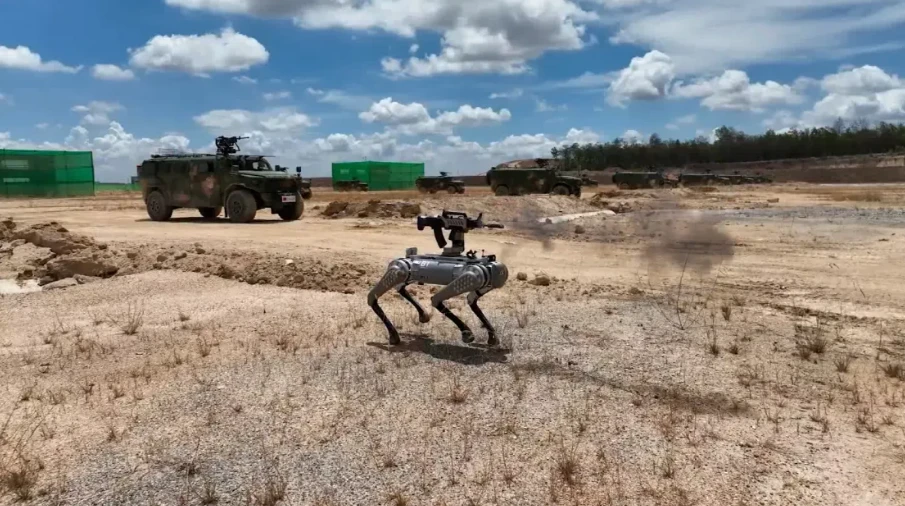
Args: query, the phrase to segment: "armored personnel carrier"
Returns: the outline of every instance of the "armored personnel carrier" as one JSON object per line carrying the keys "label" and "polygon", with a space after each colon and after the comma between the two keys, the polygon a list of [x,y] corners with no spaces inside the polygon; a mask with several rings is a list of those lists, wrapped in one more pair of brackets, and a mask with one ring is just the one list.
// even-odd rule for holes
{"label": "armored personnel carrier", "polygon": [[423,176],[416,179],[415,184],[417,189],[423,193],[435,193],[439,191],[445,191],[451,194],[465,194],[465,184],[463,180],[459,179],[455,179],[446,172],[441,171],[439,176]]}
{"label": "armored personnel carrier", "polygon": [[215,140],[217,152],[213,154],[175,154],[153,155],[136,167],[148,216],[155,221],[166,221],[171,219],[173,211],[180,208],[196,208],[204,219],[215,219],[222,211],[230,221],[236,223],[247,223],[254,220],[259,210],[268,209],[285,221],[299,220],[304,210],[303,197],[306,192],[310,194],[310,180],[307,186],[300,176],[289,175],[285,170],[275,170],[264,155],[239,155],[238,141],[245,137],[221,137]]}

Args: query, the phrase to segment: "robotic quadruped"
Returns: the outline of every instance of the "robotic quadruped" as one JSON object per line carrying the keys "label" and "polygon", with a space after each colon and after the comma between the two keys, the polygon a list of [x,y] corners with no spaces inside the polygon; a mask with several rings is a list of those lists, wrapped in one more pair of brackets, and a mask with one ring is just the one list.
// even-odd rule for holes
{"label": "robotic quadruped", "polygon": [[[504,286],[508,278],[508,268],[502,263],[497,261],[495,255],[478,255],[474,250],[465,252],[464,234],[470,230],[481,228],[504,228],[502,224],[484,223],[480,213],[476,219],[469,218],[465,213],[444,210],[440,216],[418,216],[417,227],[419,231],[427,227],[431,228],[442,253],[418,255],[417,248],[407,248],[405,256],[391,261],[384,275],[368,294],[368,304],[385,325],[389,333],[389,344],[394,345],[401,343],[398,331],[379,305],[378,298],[393,288],[407,301],[415,307],[421,323],[427,323],[431,317],[405,287],[411,284],[427,284],[444,286],[431,299],[431,305],[458,327],[463,342],[470,343],[474,341],[474,335],[471,329],[444,304],[446,300],[467,293],[467,302],[488,333],[488,346],[495,346],[498,342],[493,327],[478,305],[478,300],[489,292]],[[443,234],[445,230],[449,230],[449,246]]]}

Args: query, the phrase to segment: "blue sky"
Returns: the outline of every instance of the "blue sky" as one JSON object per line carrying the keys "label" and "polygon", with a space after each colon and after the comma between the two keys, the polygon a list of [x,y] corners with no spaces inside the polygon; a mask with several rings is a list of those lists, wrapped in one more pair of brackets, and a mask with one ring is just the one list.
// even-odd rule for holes
{"label": "blue sky", "polygon": [[217,134],[248,134],[245,151],[273,153],[279,163],[303,166],[307,175],[328,175],[330,162],[371,158],[426,161],[429,172],[476,173],[507,159],[548,155],[550,147],[563,142],[589,142],[620,137],[640,142],[656,131],[662,138],[705,136],[724,123],[750,132],[827,125],[837,118],[899,121],[905,114],[905,84],[899,78],[903,41],[898,33],[905,18],[905,0],[801,0],[792,6],[781,0],[763,0],[756,8],[739,0],[340,0],[78,0],[0,1],[0,147],[49,147],[94,150],[100,180],[126,180],[141,159],[161,148],[206,150]]}

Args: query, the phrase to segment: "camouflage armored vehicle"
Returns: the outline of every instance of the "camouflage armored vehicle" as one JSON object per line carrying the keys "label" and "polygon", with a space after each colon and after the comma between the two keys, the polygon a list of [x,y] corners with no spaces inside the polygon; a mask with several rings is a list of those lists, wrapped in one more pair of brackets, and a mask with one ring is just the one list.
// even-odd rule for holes
{"label": "camouflage armored vehicle", "polygon": [[731,177],[710,173],[709,171],[704,173],[684,173],[679,176],[679,184],[682,186],[703,186],[722,185],[733,184]]}
{"label": "camouflage armored vehicle", "polygon": [[355,191],[360,191],[367,192],[369,188],[367,183],[362,182],[356,179],[351,180],[333,181],[333,187],[334,191],[342,192]]}
{"label": "camouflage armored vehicle", "polygon": [[612,181],[618,188],[624,189],[658,188],[666,186],[674,186],[674,181],[666,177],[664,173],[659,171],[636,172],[628,171],[618,171],[612,177]]}
{"label": "camouflage armored vehicle", "polygon": [[438,191],[446,191],[451,194],[465,194],[465,184],[463,180],[459,179],[454,179],[445,172],[440,171],[440,176],[423,176],[416,179],[415,184],[417,189],[423,193],[435,193]]}
{"label": "camouflage armored vehicle", "polygon": [[581,197],[582,179],[575,177],[562,175],[555,168],[504,168],[496,167],[489,170],[486,175],[487,184],[497,196],[551,193],[557,195],[567,195]]}
{"label": "camouflage armored vehicle", "polygon": [[153,155],[138,166],[137,170],[148,215],[153,221],[168,221],[172,216],[173,210],[181,208],[196,208],[205,219],[215,219],[223,210],[229,220],[236,223],[245,223],[253,221],[258,210],[268,208],[287,222],[297,220],[302,216],[304,208],[303,199],[304,186],[302,178],[273,169],[264,155],[238,155],[238,142],[242,137],[221,137],[215,140],[217,154],[193,154]]}

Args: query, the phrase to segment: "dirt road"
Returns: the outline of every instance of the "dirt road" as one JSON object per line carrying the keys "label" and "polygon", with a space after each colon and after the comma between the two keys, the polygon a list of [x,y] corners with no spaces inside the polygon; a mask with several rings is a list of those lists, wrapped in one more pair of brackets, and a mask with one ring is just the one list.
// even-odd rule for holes
{"label": "dirt road", "polygon": [[[0,278],[55,275],[88,262],[106,279],[85,278],[66,288],[0,296],[0,374],[11,379],[0,393],[0,503],[26,497],[35,504],[674,504],[904,504],[905,403],[905,269],[900,262],[905,224],[904,187],[791,186],[618,192],[584,198],[325,194],[316,193],[301,221],[286,224],[262,212],[259,223],[201,222],[192,211],[177,211],[171,223],[150,222],[135,197],[0,202],[0,218],[12,216],[16,229],[0,242]],[[387,312],[405,332],[403,347],[387,348],[385,330],[365,303],[365,293],[389,261],[410,246],[436,251],[430,231],[417,232],[413,219],[374,215],[330,218],[322,214],[332,200],[365,201],[407,199],[428,213],[460,208],[506,224],[504,231],[474,231],[467,236],[468,247],[497,253],[513,273],[507,285],[482,302],[504,341],[497,352],[462,344],[454,326],[437,314],[423,327],[405,302],[387,295]],[[547,225],[542,218],[602,210],[620,210]],[[517,272],[549,275],[549,286],[516,280]],[[480,327],[462,302],[452,306],[474,329]],[[422,302],[429,298],[429,286],[414,289]]]}

